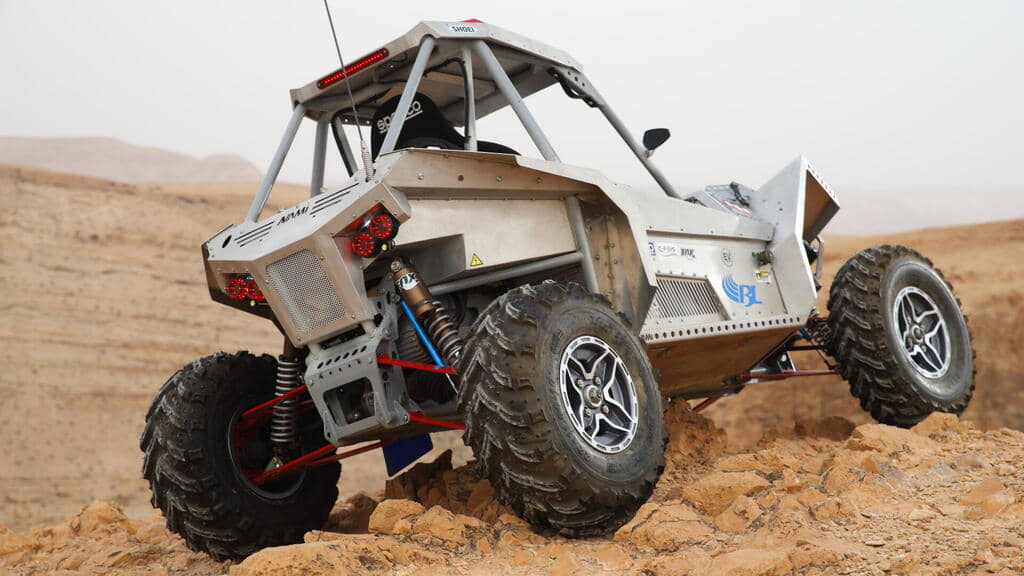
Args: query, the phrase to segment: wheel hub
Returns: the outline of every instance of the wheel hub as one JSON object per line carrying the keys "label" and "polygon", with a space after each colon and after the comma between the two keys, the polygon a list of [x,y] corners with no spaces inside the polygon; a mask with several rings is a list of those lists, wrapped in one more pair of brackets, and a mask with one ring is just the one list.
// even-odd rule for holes
{"label": "wheel hub", "polygon": [[599,387],[594,385],[591,385],[586,387],[584,394],[584,398],[588,406],[592,408],[600,408],[602,398],[601,395],[601,391]]}
{"label": "wheel hub", "polygon": [[[898,292],[893,308],[893,325],[903,343],[903,352],[917,371],[931,381],[940,378],[948,371],[951,360],[951,349],[949,333],[946,323],[938,307],[929,295],[917,287],[908,286]],[[938,392],[946,392],[936,382],[933,387]]]}
{"label": "wheel hub", "polygon": [[577,432],[592,448],[605,453],[618,453],[630,444],[637,431],[637,394],[631,375],[617,353],[603,340],[590,336],[581,336],[570,342],[563,353],[560,364],[560,386],[564,407]]}

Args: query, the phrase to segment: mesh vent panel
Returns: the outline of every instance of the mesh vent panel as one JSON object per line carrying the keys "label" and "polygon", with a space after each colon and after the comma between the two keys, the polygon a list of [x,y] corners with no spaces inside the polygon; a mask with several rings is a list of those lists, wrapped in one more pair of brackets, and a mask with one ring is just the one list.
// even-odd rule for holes
{"label": "mesh vent panel", "polygon": [[702,317],[712,320],[720,320],[724,319],[720,302],[707,281],[701,280],[658,277],[657,281],[658,287],[649,316],[656,319],[664,319]]}
{"label": "mesh vent panel", "polygon": [[267,266],[266,271],[272,287],[283,302],[296,328],[303,333],[319,328],[343,318],[346,312],[322,266],[317,255],[307,250],[303,250],[275,262]]}

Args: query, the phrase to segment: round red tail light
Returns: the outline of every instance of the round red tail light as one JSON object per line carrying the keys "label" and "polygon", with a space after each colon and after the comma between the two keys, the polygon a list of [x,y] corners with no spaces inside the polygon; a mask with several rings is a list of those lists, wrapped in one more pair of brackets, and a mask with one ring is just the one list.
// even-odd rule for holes
{"label": "round red tail light", "polygon": [[391,215],[385,212],[382,212],[372,217],[368,224],[368,231],[373,237],[382,240],[391,240],[397,233],[397,223]]}
{"label": "round red tail light", "polygon": [[379,242],[367,231],[361,231],[354,236],[351,241],[351,248],[354,253],[360,256],[368,258],[374,256],[377,252],[379,248]]}
{"label": "round red tail light", "polygon": [[255,280],[251,278],[247,280],[246,289],[246,298],[257,301],[264,301],[265,297],[262,292]]}
{"label": "round red tail light", "polygon": [[247,280],[241,276],[235,276],[228,280],[225,287],[225,293],[231,298],[237,300],[242,300],[248,298],[249,289]]}

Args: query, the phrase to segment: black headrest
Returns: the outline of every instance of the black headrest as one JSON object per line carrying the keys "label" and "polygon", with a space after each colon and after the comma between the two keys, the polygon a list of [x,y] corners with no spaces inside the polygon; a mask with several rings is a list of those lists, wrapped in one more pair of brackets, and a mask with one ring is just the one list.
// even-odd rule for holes
{"label": "black headrest", "polygon": [[[459,148],[464,145],[464,138],[444,116],[436,104],[424,94],[416,93],[394,149],[401,149],[403,143],[414,138],[429,137],[444,140]],[[371,149],[373,158],[376,158],[391,123],[392,118],[401,96],[395,96],[380,106],[374,116],[371,125]]]}

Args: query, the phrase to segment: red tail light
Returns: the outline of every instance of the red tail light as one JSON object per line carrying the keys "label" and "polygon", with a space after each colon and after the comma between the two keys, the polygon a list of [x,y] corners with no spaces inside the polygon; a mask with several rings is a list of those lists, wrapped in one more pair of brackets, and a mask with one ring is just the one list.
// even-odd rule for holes
{"label": "red tail light", "polygon": [[229,297],[235,300],[244,300],[265,301],[265,297],[255,280],[251,276],[245,275],[234,275],[226,281],[225,292]]}
{"label": "red tail light", "polygon": [[259,301],[265,301],[265,297],[257,283],[252,279],[248,279],[247,286],[246,295],[250,300]]}
{"label": "red tail light", "polygon": [[397,235],[399,228],[399,223],[396,218],[386,211],[382,206],[378,204],[350,224],[338,234],[338,238],[345,238],[353,254],[366,258],[370,258],[375,256],[391,247],[390,241]]}
{"label": "red tail light", "polygon": [[244,276],[234,276],[227,281],[225,289],[225,293],[231,298],[237,300],[242,300],[247,298],[248,288],[248,283]]}
{"label": "red tail light", "polygon": [[368,258],[376,255],[380,247],[379,241],[372,236],[370,232],[364,230],[356,234],[351,241],[351,247],[354,254]]}
{"label": "red tail light", "polygon": [[393,217],[387,212],[381,212],[371,218],[367,227],[370,234],[375,238],[382,240],[391,240],[397,233],[397,223]]}
{"label": "red tail light", "polygon": [[322,89],[327,88],[342,79],[347,75],[351,75],[380,61],[388,57],[389,53],[386,48],[382,48],[370,54],[369,54],[322,78],[317,83],[317,88]]}

